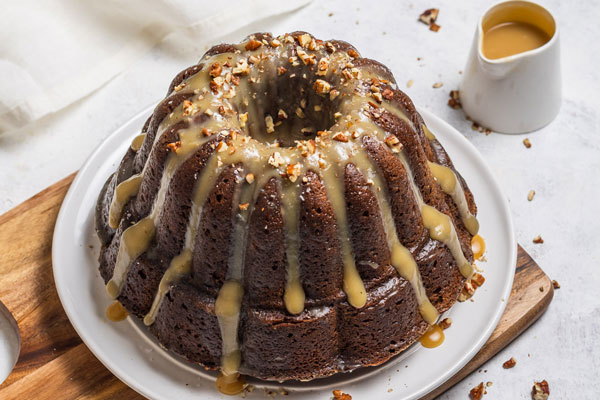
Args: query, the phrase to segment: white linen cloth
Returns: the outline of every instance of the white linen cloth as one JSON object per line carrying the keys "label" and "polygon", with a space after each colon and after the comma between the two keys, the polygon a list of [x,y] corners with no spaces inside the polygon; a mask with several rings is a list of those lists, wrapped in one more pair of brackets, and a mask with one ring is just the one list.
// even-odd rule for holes
{"label": "white linen cloth", "polygon": [[170,42],[193,48],[202,47],[231,32],[255,21],[299,8],[311,0],[288,0],[284,1],[256,0],[250,1],[238,0],[206,2],[178,0],[130,0],[126,1],[112,0],[92,1],[70,0],[20,0],[4,2],[0,7],[0,134],[22,127],[48,114],[59,110],[93,92],[122,71],[169,34],[178,35],[178,40]]}

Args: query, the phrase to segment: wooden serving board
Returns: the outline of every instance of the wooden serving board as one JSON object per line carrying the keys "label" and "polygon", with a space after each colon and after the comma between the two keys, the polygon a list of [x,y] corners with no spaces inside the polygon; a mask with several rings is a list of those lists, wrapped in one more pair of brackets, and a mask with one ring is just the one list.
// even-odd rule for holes
{"label": "wooden serving board", "polygon": [[[83,343],[71,325],[61,305],[54,285],[51,260],[51,249],[53,230],[61,203],[73,179],[73,174],[43,191],[0,217],[0,299],[17,320],[21,337],[21,351],[16,367],[0,387],[0,399],[73,399],[78,398],[111,399],[135,399],[143,398],[110,373],[93,355]],[[551,281],[528,254],[519,245],[515,279],[508,304],[499,324],[488,341],[477,355],[460,371],[448,381],[425,398],[433,399],[458,382],[507,345],[537,319],[547,308],[553,296],[553,289]]]}

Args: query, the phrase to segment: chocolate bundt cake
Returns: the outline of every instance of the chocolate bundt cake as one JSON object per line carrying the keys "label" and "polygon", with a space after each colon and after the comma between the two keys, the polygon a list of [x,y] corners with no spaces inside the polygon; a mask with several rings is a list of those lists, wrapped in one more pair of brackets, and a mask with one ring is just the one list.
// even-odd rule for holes
{"label": "chocolate bundt cake", "polygon": [[419,339],[440,314],[450,308],[473,276],[471,240],[478,230],[474,198],[443,148],[425,125],[410,99],[398,89],[392,73],[381,63],[361,57],[356,49],[344,41],[321,41],[302,31],[274,37],[266,33],[255,33],[240,44],[215,46],[204,55],[199,63],[181,72],[170,85],[167,97],[159,104],[100,193],[96,213],[97,232],[101,240],[100,271],[111,297],[119,300],[130,313],[142,319],[161,344],[191,361],[210,369],[221,369],[223,376],[231,378],[241,373],[268,380],[308,380],[385,362]]}

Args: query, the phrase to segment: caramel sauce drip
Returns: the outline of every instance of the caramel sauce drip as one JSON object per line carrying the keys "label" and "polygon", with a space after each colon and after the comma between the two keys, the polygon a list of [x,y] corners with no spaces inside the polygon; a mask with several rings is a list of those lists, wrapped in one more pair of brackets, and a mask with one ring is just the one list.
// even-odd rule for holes
{"label": "caramel sauce drip", "polygon": [[146,134],[142,133],[144,134],[137,135],[132,141],[130,148],[135,152],[139,151],[140,147],[141,148],[146,136]]}
{"label": "caramel sauce drip", "polygon": [[486,249],[486,247],[484,239],[479,235],[475,235],[472,239],[471,244],[473,255],[474,260],[478,260],[481,259]]}
{"label": "caramel sauce drip", "polygon": [[470,212],[464,191],[456,175],[452,169],[435,163],[429,162],[430,171],[439,185],[443,192],[451,196],[459,211],[463,224],[471,235],[476,235],[479,229],[479,224],[475,216]]}
{"label": "caramel sauce drip", "polygon": [[440,346],[444,341],[445,337],[444,333],[442,329],[439,325],[435,324],[430,326],[420,339],[420,343],[427,348],[434,348]]}
{"label": "caramel sauce drip", "polygon": [[246,385],[245,377],[237,373],[230,375],[225,375],[222,373],[220,373],[217,378],[216,382],[216,386],[219,392],[224,394],[233,396],[239,394],[245,389]]}
{"label": "caramel sauce drip", "polygon": [[105,312],[106,316],[110,321],[117,322],[124,320],[128,316],[128,312],[120,302],[116,301],[110,304],[107,308]]}

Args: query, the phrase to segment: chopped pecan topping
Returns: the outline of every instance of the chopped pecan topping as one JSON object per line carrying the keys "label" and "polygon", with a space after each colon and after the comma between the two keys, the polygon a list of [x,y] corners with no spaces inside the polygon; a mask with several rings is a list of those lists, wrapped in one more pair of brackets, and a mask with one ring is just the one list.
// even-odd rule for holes
{"label": "chopped pecan topping", "polygon": [[392,99],[394,94],[392,90],[387,88],[382,92],[383,99],[384,97],[386,100],[390,100]]}
{"label": "chopped pecan topping", "polygon": [[276,168],[280,166],[284,163],[284,161],[280,153],[279,152],[275,152],[269,157],[268,162],[268,164]]}
{"label": "chopped pecan topping", "polygon": [[350,70],[346,68],[342,70],[342,75],[348,80],[352,80],[353,76]]}
{"label": "chopped pecan topping", "polygon": [[240,114],[239,115],[240,125],[241,127],[245,127],[248,119],[248,112]]}
{"label": "chopped pecan topping", "polygon": [[254,182],[255,178],[254,174],[252,173],[248,173],[247,175],[246,173],[245,180],[248,182],[246,183],[252,184]]}
{"label": "chopped pecan topping", "polygon": [[186,82],[183,82],[179,84],[180,85],[175,86],[174,90],[175,92],[179,92],[181,90],[186,87]]}
{"label": "chopped pecan topping", "polygon": [[248,209],[249,205],[249,203],[243,203],[239,204],[239,209],[242,211],[244,211]]}
{"label": "chopped pecan topping", "polygon": [[459,95],[459,91],[457,90],[451,90],[449,95],[450,99],[448,100],[448,104],[451,108],[455,109],[459,109],[463,107],[460,101]]}
{"label": "chopped pecan topping", "polygon": [[214,94],[217,94],[220,87],[220,86],[217,81],[213,80],[212,79],[209,83],[209,86],[211,90]]}
{"label": "chopped pecan topping", "polygon": [[385,140],[386,144],[390,147],[391,151],[395,153],[399,153],[402,149],[403,147],[402,143],[399,140],[395,135],[388,135]]}
{"label": "chopped pecan topping", "polygon": [[503,367],[504,369],[508,369],[512,368],[516,365],[516,361],[514,357],[511,357],[511,358],[503,363]]}
{"label": "chopped pecan topping", "polygon": [[277,119],[280,121],[284,120],[288,118],[288,114],[282,109],[279,109],[277,116]]}
{"label": "chopped pecan topping", "polygon": [[347,50],[349,51],[347,52],[350,57],[354,58],[358,58],[359,56],[358,52],[354,49],[349,49],[351,50]]}
{"label": "chopped pecan topping", "polygon": [[458,300],[459,302],[463,302],[467,300],[472,297],[475,292],[476,289],[471,280],[467,280],[464,284],[463,288],[460,294],[459,295]]}
{"label": "chopped pecan topping", "polygon": [[[488,128],[483,127],[477,123],[478,122],[473,121],[471,126],[472,130],[477,131],[484,133],[485,133],[486,136],[490,134],[492,131]],[[467,115],[467,120],[471,120]]]}
{"label": "chopped pecan topping", "polygon": [[550,394],[548,382],[545,380],[540,381],[542,382],[535,382],[532,388],[532,390],[531,395],[533,400],[547,400]]}
{"label": "chopped pecan topping", "polygon": [[330,100],[334,100],[340,93],[338,90],[334,89],[332,89],[329,94]]}
{"label": "chopped pecan topping", "polygon": [[248,64],[246,59],[241,59],[232,70],[233,75],[248,75],[250,72],[250,68]]}
{"label": "chopped pecan topping", "polygon": [[214,78],[220,75],[222,71],[222,67],[220,63],[216,62],[210,66],[209,71],[210,76]]}
{"label": "chopped pecan topping", "polygon": [[333,392],[334,400],[352,400],[352,396],[343,392],[340,390],[333,390]]}
{"label": "chopped pecan topping", "polygon": [[300,163],[296,163],[294,164],[289,164],[286,169],[286,173],[288,178],[291,182],[295,182],[300,175],[301,173],[301,165]]}
{"label": "chopped pecan topping", "polygon": [[471,400],[481,400],[482,397],[485,391],[484,383],[482,381],[481,383],[471,389],[469,393],[469,396]]}
{"label": "chopped pecan topping", "polygon": [[309,154],[314,154],[316,151],[316,145],[314,140],[312,139],[311,139],[306,142],[306,148]]}
{"label": "chopped pecan topping", "polygon": [[482,286],[485,281],[485,278],[479,273],[474,273],[471,279],[473,284],[476,288]]}
{"label": "chopped pecan topping", "polygon": [[346,132],[336,132],[332,137],[332,139],[341,142],[348,142],[348,137]]}
{"label": "chopped pecan topping", "polygon": [[172,152],[177,153],[178,150],[181,146],[181,141],[178,141],[174,142],[167,144],[167,148],[172,151]]}
{"label": "chopped pecan topping", "polygon": [[440,328],[444,330],[448,329],[451,325],[452,323],[452,319],[450,318],[445,318],[438,323],[438,324]]}
{"label": "chopped pecan topping", "polygon": [[183,107],[184,113],[183,111],[183,116],[187,116],[192,114],[194,109],[194,107],[193,103],[189,100],[184,100],[183,103]]}
{"label": "chopped pecan topping", "polygon": [[329,62],[327,58],[326,57],[322,57],[318,62],[317,66],[317,70],[316,74],[320,76],[325,76],[327,73]]}
{"label": "chopped pecan topping", "polygon": [[308,42],[307,48],[310,50],[315,50],[319,49],[319,45],[318,47],[317,42],[313,37],[309,43]]}
{"label": "chopped pecan topping", "polygon": [[229,147],[226,142],[222,141],[218,143],[216,149],[217,152],[223,152],[229,149],[227,148]]}
{"label": "chopped pecan topping", "polygon": [[279,47],[281,44],[281,42],[277,39],[273,39],[271,42],[271,46],[275,48]]}
{"label": "chopped pecan topping", "polygon": [[300,45],[300,46],[304,47],[308,44],[309,44],[312,38],[311,38],[310,34],[305,33],[297,37],[298,42]]}
{"label": "chopped pecan topping", "polygon": [[431,24],[429,29],[432,31],[437,32],[438,32],[441,27],[441,26],[437,24],[434,22],[432,23]]}
{"label": "chopped pecan topping", "polygon": [[326,81],[321,79],[317,79],[314,84],[313,88],[317,94],[323,95],[329,93],[331,89],[331,87],[330,83]]}
{"label": "chopped pecan topping", "polygon": [[254,39],[251,39],[245,46],[245,50],[250,51],[251,51],[255,50],[263,45],[263,43]]}
{"label": "chopped pecan topping", "polygon": [[266,133],[272,133],[275,131],[273,119],[270,115],[267,115],[265,118]]}
{"label": "chopped pecan topping", "polygon": [[300,48],[298,48],[297,51],[298,57],[302,60],[305,65],[313,65],[316,63],[315,58],[316,56],[313,54],[308,54],[307,52]]}
{"label": "chopped pecan topping", "polygon": [[435,22],[439,14],[439,9],[431,8],[433,9],[428,9],[423,12],[419,17],[419,20],[425,24],[429,26]]}
{"label": "chopped pecan topping", "polygon": [[282,75],[286,73],[287,71],[288,70],[284,67],[282,66],[278,66],[280,67],[277,67],[277,71],[278,75]]}

